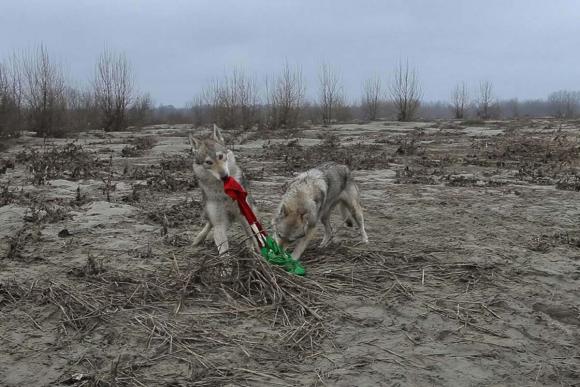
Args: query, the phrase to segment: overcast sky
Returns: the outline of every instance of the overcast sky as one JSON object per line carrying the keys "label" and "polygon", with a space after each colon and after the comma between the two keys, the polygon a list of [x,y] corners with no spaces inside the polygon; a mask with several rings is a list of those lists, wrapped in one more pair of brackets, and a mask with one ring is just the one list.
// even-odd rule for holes
{"label": "overcast sky", "polygon": [[403,0],[398,1],[332,0],[278,1],[274,0],[188,1],[165,0],[161,1],[129,0],[89,1],[82,0],[0,0],[0,61],[15,50],[30,49],[43,42],[54,58],[66,65],[71,78],[80,81],[86,80],[92,75],[96,58],[105,45],[126,52],[134,68],[140,90],[149,91],[156,103],[184,105],[211,79],[222,75],[234,66],[242,67],[260,79],[279,70],[286,58],[292,64],[300,64],[308,82],[309,94],[316,94],[318,67],[325,61],[341,71],[346,93],[353,99],[359,97],[362,80],[376,73],[389,80],[397,61],[406,59],[417,68],[426,100],[447,99],[456,81],[465,81],[474,88],[483,79],[493,81],[497,97],[540,98],[557,89],[580,89],[580,0]]}

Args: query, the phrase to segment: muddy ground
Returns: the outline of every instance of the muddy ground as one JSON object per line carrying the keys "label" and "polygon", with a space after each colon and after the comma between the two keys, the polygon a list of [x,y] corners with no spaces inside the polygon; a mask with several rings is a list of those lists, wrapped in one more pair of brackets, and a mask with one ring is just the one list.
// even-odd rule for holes
{"label": "muddy ground", "polygon": [[[159,126],[123,133],[84,132],[73,138],[43,141],[28,134],[10,142],[0,157],[0,384],[6,386],[57,385],[123,385],[399,386],[580,385],[580,169],[580,123],[549,120],[520,120],[505,122],[465,122],[377,123],[254,133],[228,133],[228,139],[250,179],[262,222],[267,224],[290,176],[328,159],[349,164],[360,187],[370,243],[361,246],[357,231],[334,222],[336,235],[330,248],[317,248],[321,233],[303,255],[307,278],[295,278],[262,263],[238,245],[229,258],[217,258],[211,241],[196,249],[190,243],[204,222],[199,191],[192,175],[186,126]],[[229,238],[240,241],[240,230],[233,229]]]}

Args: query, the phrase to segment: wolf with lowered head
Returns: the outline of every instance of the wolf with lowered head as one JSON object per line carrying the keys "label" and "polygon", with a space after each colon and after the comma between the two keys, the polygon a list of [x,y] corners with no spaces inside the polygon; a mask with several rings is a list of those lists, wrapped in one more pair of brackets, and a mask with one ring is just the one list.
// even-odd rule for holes
{"label": "wolf with lowered head", "polygon": [[363,212],[360,204],[359,191],[347,166],[330,162],[309,170],[297,176],[289,185],[282,199],[272,223],[278,243],[285,248],[291,243],[296,241],[297,243],[292,253],[294,259],[299,259],[313,236],[318,222],[322,223],[324,227],[324,235],[321,246],[326,246],[332,240],[332,228],[330,222],[331,212],[337,205],[347,226],[352,227],[354,221],[359,228],[363,243],[368,243],[368,237],[365,230]]}
{"label": "wolf with lowered head", "polygon": [[201,244],[206,238],[212,229],[214,240],[220,255],[227,253],[229,249],[227,231],[232,222],[238,221],[247,236],[247,241],[253,248],[258,249],[257,244],[254,239],[252,231],[246,220],[241,214],[236,203],[224,193],[224,181],[230,176],[234,178],[248,191],[248,183],[241,169],[236,163],[234,153],[226,148],[223,136],[219,128],[214,124],[213,137],[201,139],[190,135],[189,139],[193,152],[193,169],[201,189],[205,212],[208,221],[193,242],[194,247]]}

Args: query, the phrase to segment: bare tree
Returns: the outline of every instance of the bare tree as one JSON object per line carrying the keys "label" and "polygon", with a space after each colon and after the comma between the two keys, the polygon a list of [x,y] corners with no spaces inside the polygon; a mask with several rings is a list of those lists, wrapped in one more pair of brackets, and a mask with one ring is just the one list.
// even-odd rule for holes
{"label": "bare tree", "polygon": [[45,47],[42,45],[36,50],[28,53],[23,57],[22,66],[24,85],[24,95],[27,106],[29,118],[30,128],[42,136],[54,135],[65,130],[66,107],[65,86],[64,76],[56,64],[51,61]]}
{"label": "bare tree", "polygon": [[491,118],[492,114],[493,105],[495,104],[495,99],[493,91],[493,84],[489,81],[481,81],[479,87],[479,94],[477,102],[477,116],[484,120]]}
{"label": "bare tree", "polygon": [[336,101],[334,105],[333,111],[333,115],[334,119],[338,122],[350,122],[353,118],[352,108],[350,103],[346,101],[344,95],[340,94]]}
{"label": "bare tree", "polygon": [[0,63],[0,92],[2,96],[7,95],[8,93],[9,86],[8,81],[8,76],[6,67],[1,61]]}
{"label": "bare tree", "polygon": [[321,124],[321,109],[317,102],[309,101],[311,100],[306,99],[303,105],[302,110],[302,115],[307,122],[314,124]]}
{"label": "bare tree", "polygon": [[461,83],[457,84],[454,89],[451,96],[452,102],[452,107],[454,118],[459,119],[463,119],[465,116],[465,112],[469,103],[469,97],[467,89],[465,83],[461,82]]}
{"label": "bare tree", "polygon": [[111,131],[124,129],[127,125],[127,110],[133,99],[134,87],[134,81],[131,67],[124,53],[116,53],[106,48],[99,57],[97,61],[95,77],[93,83],[96,104],[100,114],[102,126],[105,131]]}
{"label": "bare tree", "polygon": [[322,120],[324,124],[331,124],[336,109],[337,103],[344,100],[342,87],[339,74],[335,69],[324,63],[321,67],[319,75],[320,88],[319,103],[322,114]]}
{"label": "bare tree", "polygon": [[298,126],[299,119],[304,102],[306,90],[301,68],[297,67],[292,70],[286,61],[280,75],[272,80],[272,86],[266,81],[266,88],[267,104],[269,108],[269,115],[268,124],[273,128],[278,128],[282,127],[286,128]]}
{"label": "bare tree", "polygon": [[188,105],[190,112],[191,116],[191,120],[194,126],[199,127],[209,123],[209,119],[207,117],[208,106],[205,101],[203,96],[200,95],[194,98]]}
{"label": "bare tree", "polygon": [[367,120],[373,121],[377,119],[378,111],[381,100],[382,91],[382,87],[381,80],[379,76],[375,76],[364,81],[363,86],[362,107],[366,116]]}
{"label": "bare tree", "polygon": [[220,82],[216,79],[214,79],[206,86],[202,90],[200,98],[208,108],[209,121],[213,122],[223,128],[224,128],[225,116],[225,112],[232,107],[230,107],[225,105],[226,101],[223,100],[222,95]]}
{"label": "bare tree", "polygon": [[397,117],[399,121],[411,121],[414,117],[420,105],[420,101],[422,94],[420,83],[417,77],[416,70],[409,67],[408,60],[404,65],[401,61],[395,71],[394,78],[389,90],[392,101],[397,111]]}
{"label": "bare tree", "polygon": [[0,136],[6,136],[16,132],[18,128],[13,128],[15,115],[19,107],[16,103],[13,91],[13,81],[8,66],[0,62]]}
{"label": "bare tree", "polygon": [[210,109],[211,115],[211,120],[226,129],[242,127],[243,129],[247,129],[258,123],[259,119],[258,110],[259,101],[257,87],[255,79],[249,76],[242,70],[238,69],[234,69],[231,75],[227,75],[221,80],[214,80],[203,90],[202,95],[203,99]]}
{"label": "bare tree", "polygon": [[67,103],[67,126],[73,130],[86,130],[98,128],[98,120],[99,114],[97,110],[93,91],[87,87],[67,87],[65,92]]}
{"label": "bare tree", "polygon": [[519,98],[513,98],[504,102],[505,111],[510,113],[508,113],[511,118],[519,118],[520,116],[520,103],[518,99]]}
{"label": "bare tree", "polygon": [[7,135],[9,128],[7,124],[7,118],[9,113],[11,109],[11,100],[9,92],[9,82],[6,69],[3,63],[0,62],[0,136]]}
{"label": "bare tree", "polygon": [[239,121],[243,129],[249,129],[257,123],[258,123],[258,109],[259,101],[257,84],[254,78],[249,76],[244,71],[234,71],[229,87],[234,90],[235,100],[234,106],[239,113]]}
{"label": "bare tree", "polygon": [[580,104],[580,92],[576,92],[565,90],[560,90],[550,94],[548,97],[548,101],[552,111],[552,114],[558,118],[573,118],[577,111]]}
{"label": "bare tree", "polygon": [[151,123],[152,119],[153,106],[153,102],[151,97],[149,93],[145,93],[134,98],[134,100],[130,107],[129,107],[127,115],[129,124],[135,126],[143,126]]}
{"label": "bare tree", "polygon": [[9,79],[9,94],[11,97],[14,107],[13,121],[12,123],[15,130],[22,130],[24,123],[23,111],[24,109],[24,85],[22,67],[21,61],[16,54],[13,54],[8,61],[6,66],[8,79]]}

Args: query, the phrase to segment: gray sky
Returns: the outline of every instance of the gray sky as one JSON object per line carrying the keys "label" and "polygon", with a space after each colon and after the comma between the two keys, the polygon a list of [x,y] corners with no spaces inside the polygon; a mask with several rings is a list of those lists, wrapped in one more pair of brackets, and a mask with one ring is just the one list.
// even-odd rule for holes
{"label": "gray sky", "polygon": [[105,45],[126,52],[134,68],[139,88],[150,93],[156,102],[180,106],[191,99],[211,79],[222,75],[234,66],[241,66],[260,79],[279,70],[285,60],[302,66],[310,96],[316,93],[318,68],[324,61],[340,69],[346,91],[351,99],[359,98],[362,80],[376,73],[389,80],[398,59],[406,59],[417,68],[426,100],[447,99],[455,83],[463,80],[474,88],[481,79],[493,81],[497,97],[539,98],[556,89],[580,89],[580,0],[403,0],[398,1],[332,0],[305,0],[287,1],[265,0],[230,1],[126,0],[93,1],[81,0],[0,0],[0,61],[15,50],[30,49],[43,42],[56,60],[65,63],[72,79],[84,81],[92,75],[96,58]]}

